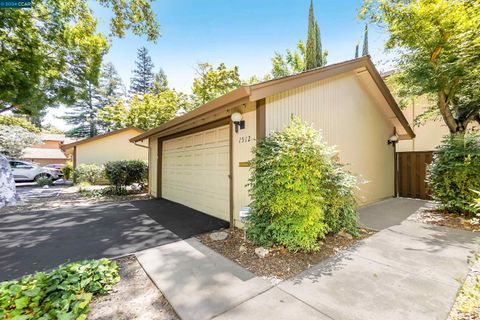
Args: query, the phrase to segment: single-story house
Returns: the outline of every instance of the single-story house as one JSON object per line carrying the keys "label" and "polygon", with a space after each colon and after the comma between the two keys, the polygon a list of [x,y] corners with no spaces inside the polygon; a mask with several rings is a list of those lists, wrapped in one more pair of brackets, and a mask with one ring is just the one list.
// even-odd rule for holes
{"label": "single-story house", "polygon": [[411,139],[415,136],[413,131],[369,57],[364,57],[335,64],[286,77],[238,88],[188,113],[132,138],[131,142],[149,141],[149,185],[152,196],[164,198],[193,208],[228,221],[233,225],[239,225],[239,211],[250,204],[247,184],[250,175],[248,162],[253,156],[251,151],[257,140],[276,130],[281,130],[288,125],[292,114],[300,117],[322,132],[328,144],[337,145],[340,161],[348,165],[348,169],[364,181],[357,193],[358,202],[363,206],[395,195],[394,143],[386,143],[394,136],[400,140]]}
{"label": "single-story house", "polygon": [[134,127],[128,127],[89,138],[84,139],[71,143],[63,145],[62,148],[67,154],[71,155],[74,167],[80,164],[95,164],[100,166],[110,161],[121,160],[148,160],[148,147],[143,144],[133,144],[128,141],[130,139],[144,132],[145,131]]}
{"label": "single-story house", "polygon": [[41,133],[40,137],[41,143],[25,149],[23,155],[21,159],[37,163],[41,165],[54,164],[65,164],[68,159],[64,152],[61,149],[61,145],[71,143],[75,141],[75,139],[67,138],[64,134],[59,134]]}

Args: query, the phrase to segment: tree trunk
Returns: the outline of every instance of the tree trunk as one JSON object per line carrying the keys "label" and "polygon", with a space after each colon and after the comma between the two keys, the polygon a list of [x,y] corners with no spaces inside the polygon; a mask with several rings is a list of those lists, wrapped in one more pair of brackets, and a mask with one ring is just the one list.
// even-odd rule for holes
{"label": "tree trunk", "polygon": [[438,100],[437,105],[444,120],[449,129],[451,134],[454,134],[460,131],[462,131],[457,121],[453,116],[450,109],[449,110],[449,106],[447,103],[446,95],[443,91],[439,91],[438,94]]}

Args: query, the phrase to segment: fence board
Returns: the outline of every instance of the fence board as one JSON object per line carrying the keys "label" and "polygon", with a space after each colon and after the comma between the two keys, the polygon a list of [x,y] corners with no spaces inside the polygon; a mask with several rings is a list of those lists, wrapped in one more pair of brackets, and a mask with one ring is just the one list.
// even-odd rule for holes
{"label": "fence board", "polygon": [[430,199],[428,186],[425,180],[426,180],[427,165],[432,162],[432,151],[423,151],[421,152],[400,152],[396,153],[397,171],[398,194],[400,197],[404,197],[424,199]]}

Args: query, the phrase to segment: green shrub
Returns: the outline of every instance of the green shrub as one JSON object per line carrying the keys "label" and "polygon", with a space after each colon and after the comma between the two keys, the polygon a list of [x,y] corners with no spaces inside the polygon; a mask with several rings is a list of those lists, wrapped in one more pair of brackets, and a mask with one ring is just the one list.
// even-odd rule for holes
{"label": "green shrub", "polygon": [[118,190],[114,187],[113,186],[109,186],[104,188],[99,189],[95,189],[89,190],[85,188],[82,188],[79,190],[81,195],[87,197],[91,197],[98,198],[96,197],[116,196],[122,196],[130,194],[126,188],[122,188]]}
{"label": "green shrub", "polygon": [[343,229],[355,235],[357,231],[356,224],[356,205],[353,193],[355,179],[331,158],[334,150],[325,143],[318,132],[311,127],[301,122],[300,118],[292,118],[292,124],[282,132],[276,132],[258,142],[254,150],[255,157],[250,163],[252,174],[250,180],[250,191],[252,212],[246,222],[247,237],[256,244],[268,246],[275,244],[283,245],[293,251],[313,251],[318,249],[318,239],[323,237],[330,231],[338,232]]}
{"label": "green shrub", "polygon": [[114,187],[117,193],[121,193],[123,189],[130,185],[134,183],[144,184],[148,178],[148,166],[145,161],[137,160],[122,160],[120,161],[112,161],[108,162],[105,166],[105,174],[107,178]]}
{"label": "green shrub", "polygon": [[476,211],[472,205],[476,195],[474,190],[480,190],[480,134],[468,133],[463,136],[457,135],[451,137],[447,137],[443,140],[441,145],[434,153],[433,160],[428,169],[427,181],[432,194],[433,199],[439,202],[440,209],[454,213],[470,215]]}
{"label": "green shrub", "polygon": [[52,186],[53,184],[53,182],[51,178],[45,177],[40,177],[35,180],[37,185],[41,187],[46,186]]}
{"label": "green shrub", "polygon": [[65,180],[72,180],[73,178],[73,176],[74,170],[72,161],[67,161],[65,167],[63,167],[61,171]]}
{"label": "green shrub", "polygon": [[90,184],[90,185],[94,185],[98,183],[103,177],[103,167],[93,164],[81,164],[76,167],[74,175],[75,183],[79,183],[86,182]]}
{"label": "green shrub", "polygon": [[25,276],[18,280],[4,282],[0,284],[0,319],[85,319],[89,310],[88,305],[94,294],[107,294],[119,280],[118,267],[116,263],[105,259],[76,262],[61,266],[50,273],[39,272],[34,275]]}
{"label": "green shrub", "polygon": [[30,132],[35,133],[40,133],[40,129],[35,126],[35,125],[25,118],[18,116],[14,116],[0,115],[0,125],[13,126],[18,126],[23,128]]}

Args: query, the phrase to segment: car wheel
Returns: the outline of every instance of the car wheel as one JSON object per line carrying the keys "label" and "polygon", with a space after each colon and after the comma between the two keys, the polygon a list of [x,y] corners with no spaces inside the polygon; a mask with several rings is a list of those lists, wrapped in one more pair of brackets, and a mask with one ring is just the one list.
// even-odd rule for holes
{"label": "car wheel", "polygon": [[37,183],[38,179],[43,178],[47,178],[52,180],[52,176],[46,173],[41,173],[37,175],[34,180],[35,180]]}

